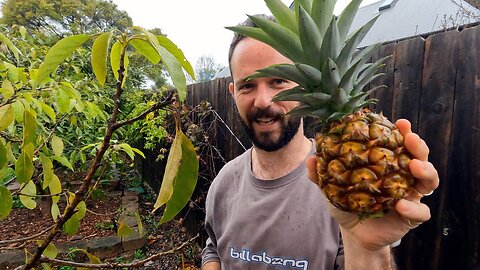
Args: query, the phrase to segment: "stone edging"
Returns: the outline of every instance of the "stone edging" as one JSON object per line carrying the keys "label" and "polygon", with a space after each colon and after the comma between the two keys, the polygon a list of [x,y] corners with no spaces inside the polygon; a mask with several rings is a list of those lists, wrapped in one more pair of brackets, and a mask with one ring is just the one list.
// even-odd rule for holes
{"label": "stone edging", "polygon": [[[80,240],[68,243],[61,243],[56,245],[60,255],[68,253],[69,249],[73,247],[87,250],[87,251],[103,260],[119,256],[132,257],[136,250],[144,246],[146,242],[146,234],[140,235],[136,218],[134,213],[138,211],[138,193],[131,191],[127,191],[122,198],[122,212],[119,219],[123,221],[133,229],[133,233],[123,238],[116,235],[97,238],[86,240]],[[0,252],[0,269],[12,269],[19,265],[23,264],[25,260],[25,252],[22,250],[13,250],[15,251]]]}

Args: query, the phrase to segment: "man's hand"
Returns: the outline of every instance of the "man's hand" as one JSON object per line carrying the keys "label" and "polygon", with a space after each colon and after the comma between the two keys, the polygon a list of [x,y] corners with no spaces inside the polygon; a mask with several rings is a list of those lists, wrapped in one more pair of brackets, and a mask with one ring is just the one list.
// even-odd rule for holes
{"label": "man's hand", "polygon": [[[416,134],[411,132],[411,126],[410,122],[404,119],[400,119],[395,123],[405,139],[405,145],[407,149],[414,157],[409,164],[409,168],[416,180],[414,188],[417,191],[410,194],[405,198],[398,201],[394,209],[390,210],[386,215],[380,218],[369,218],[361,222],[356,214],[348,213],[331,206],[331,213],[341,227],[345,248],[358,248],[373,252],[381,250],[399,240],[411,229],[430,219],[431,216],[429,207],[420,201],[424,194],[429,194],[435,190],[439,184],[439,178],[436,170],[428,160],[429,149],[424,141]],[[310,157],[307,161],[308,175],[311,180],[315,182],[317,178],[315,162],[315,157]]]}

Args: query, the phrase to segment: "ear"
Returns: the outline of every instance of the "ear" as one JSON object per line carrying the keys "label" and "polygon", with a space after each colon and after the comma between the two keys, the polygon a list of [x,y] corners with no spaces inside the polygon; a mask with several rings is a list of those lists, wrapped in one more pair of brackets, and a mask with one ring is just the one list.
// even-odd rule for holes
{"label": "ear", "polygon": [[233,82],[230,82],[229,85],[229,91],[232,95],[233,97],[234,95],[234,86]]}

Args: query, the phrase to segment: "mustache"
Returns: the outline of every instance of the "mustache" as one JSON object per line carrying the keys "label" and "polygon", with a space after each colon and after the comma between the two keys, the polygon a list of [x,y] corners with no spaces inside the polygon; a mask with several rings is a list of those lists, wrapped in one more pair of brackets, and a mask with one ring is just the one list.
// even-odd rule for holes
{"label": "mustache", "polygon": [[273,120],[277,120],[281,119],[286,115],[282,112],[281,112],[274,110],[269,107],[263,109],[258,108],[254,108],[250,111],[247,114],[247,119],[251,121],[255,121],[259,118],[272,118]]}

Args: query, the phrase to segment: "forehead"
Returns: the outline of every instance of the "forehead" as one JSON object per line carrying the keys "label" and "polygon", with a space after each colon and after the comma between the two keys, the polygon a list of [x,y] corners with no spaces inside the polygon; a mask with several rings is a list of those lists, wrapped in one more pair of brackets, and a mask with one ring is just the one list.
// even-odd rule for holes
{"label": "forehead", "polygon": [[291,63],[289,59],[279,53],[275,49],[264,43],[251,38],[245,38],[239,42],[233,52],[231,60],[231,68],[234,82],[244,77],[253,74],[256,70],[264,68],[274,64]]}

